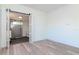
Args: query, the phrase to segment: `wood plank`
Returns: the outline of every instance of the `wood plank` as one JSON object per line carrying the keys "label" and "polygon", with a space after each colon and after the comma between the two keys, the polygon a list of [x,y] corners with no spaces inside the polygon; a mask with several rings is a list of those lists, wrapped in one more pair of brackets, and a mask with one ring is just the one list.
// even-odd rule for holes
{"label": "wood plank", "polygon": [[26,42],[12,45],[11,44],[9,48],[4,48],[0,49],[0,55],[9,55],[7,54],[12,55],[79,55],[79,48],[74,47],[63,44],[57,42],[46,40],[40,40],[42,41],[33,42],[35,43],[30,43]]}

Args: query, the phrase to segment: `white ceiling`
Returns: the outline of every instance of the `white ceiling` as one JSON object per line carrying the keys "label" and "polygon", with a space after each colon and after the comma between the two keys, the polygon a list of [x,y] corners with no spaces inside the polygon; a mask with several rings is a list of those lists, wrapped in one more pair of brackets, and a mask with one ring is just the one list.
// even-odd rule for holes
{"label": "white ceiling", "polygon": [[33,8],[38,9],[45,12],[49,12],[57,9],[66,5],[67,4],[24,4],[24,6],[27,6]]}

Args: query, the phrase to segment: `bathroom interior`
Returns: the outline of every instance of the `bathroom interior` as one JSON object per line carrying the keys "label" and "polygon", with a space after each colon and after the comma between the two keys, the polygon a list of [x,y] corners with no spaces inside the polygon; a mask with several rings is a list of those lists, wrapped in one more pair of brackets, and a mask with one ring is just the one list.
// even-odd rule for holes
{"label": "bathroom interior", "polygon": [[10,11],[9,13],[10,23],[10,44],[15,44],[25,42],[29,42],[29,14],[26,14],[14,11]]}

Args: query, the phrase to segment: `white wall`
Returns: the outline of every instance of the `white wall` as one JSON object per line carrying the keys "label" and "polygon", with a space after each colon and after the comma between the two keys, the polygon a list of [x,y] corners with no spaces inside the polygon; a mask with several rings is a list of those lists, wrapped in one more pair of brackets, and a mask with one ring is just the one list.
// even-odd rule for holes
{"label": "white wall", "polygon": [[[0,10],[0,29],[1,27],[1,8]],[[1,28],[0,30],[0,40],[1,38]],[[0,41],[1,42],[1,39]],[[1,43],[0,44],[1,46]]]}
{"label": "white wall", "polygon": [[48,27],[47,38],[58,42],[70,45],[77,47],[79,47],[79,5],[69,5],[65,6],[56,10],[57,11],[52,11],[52,12],[48,14],[49,18],[48,21],[49,19],[48,23]]}
{"label": "white wall", "polygon": [[[47,16],[45,15],[47,14],[41,11],[37,10],[27,7],[20,5],[2,5],[1,7],[5,9],[8,8],[12,9],[11,10],[25,13],[31,13],[31,24],[29,25],[33,26],[31,28],[31,37],[32,41],[44,40],[42,39],[46,38],[44,36],[45,31],[43,30],[45,29],[44,26],[45,25],[44,21],[45,21]],[[1,24],[1,28],[3,29],[1,34],[5,36],[2,36],[1,41],[3,44],[1,45],[4,45],[4,46],[1,47],[4,47],[5,45],[7,43],[5,42],[6,38],[6,28],[5,23],[6,25],[6,19],[0,19],[3,20],[5,24]],[[6,14],[5,10],[2,14],[3,14],[4,18],[6,18],[4,15],[5,12]],[[3,27],[3,25],[4,25],[4,26]]]}

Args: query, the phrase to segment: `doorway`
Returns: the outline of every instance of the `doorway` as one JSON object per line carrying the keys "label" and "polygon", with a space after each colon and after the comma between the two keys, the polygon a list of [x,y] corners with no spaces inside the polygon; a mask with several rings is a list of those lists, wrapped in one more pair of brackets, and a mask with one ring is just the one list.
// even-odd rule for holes
{"label": "doorway", "polygon": [[10,9],[9,14],[9,20],[10,22],[9,23],[10,27],[9,25],[10,38],[10,44],[16,44],[25,42],[29,42],[29,22],[30,14],[20,13],[21,12],[11,11]]}

